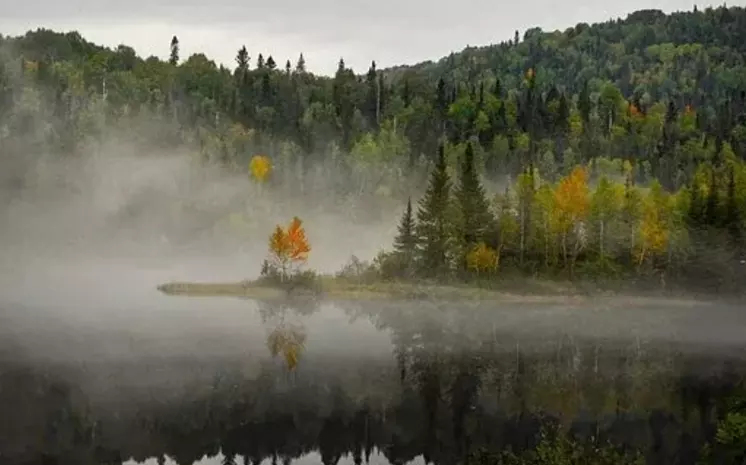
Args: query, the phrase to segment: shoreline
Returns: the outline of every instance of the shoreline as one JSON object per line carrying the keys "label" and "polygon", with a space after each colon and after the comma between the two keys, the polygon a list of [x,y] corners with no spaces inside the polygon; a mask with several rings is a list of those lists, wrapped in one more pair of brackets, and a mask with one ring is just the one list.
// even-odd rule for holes
{"label": "shoreline", "polygon": [[357,283],[334,277],[322,277],[317,289],[300,288],[290,290],[259,281],[219,282],[169,282],[157,286],[158,291],[169,296],[192,297],[227,297],[262,300],[307,299],[332,301],[349,300],[476,301],[515,303],[545,303],[570,304],[617,298],[623,298],[631,305],[649,303],[675,305],[698,303],[714,303],[722,301],[742,300],[742,297],[717,295],[691,295],[671,290],[648,291],[629,289],[614,290],[600,286],[590,289],[582,284],[564,283],[545,280],[528,279],[511,287],[511,282],[505,283],[504,288],[491,288],[465,284],[446,284],[395,282]]}

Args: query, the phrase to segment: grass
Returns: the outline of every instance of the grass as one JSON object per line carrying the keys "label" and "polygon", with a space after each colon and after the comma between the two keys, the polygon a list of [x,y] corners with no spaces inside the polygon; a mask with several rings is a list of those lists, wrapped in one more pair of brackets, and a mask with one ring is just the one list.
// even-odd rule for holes
{"label": "grass", "polygon": [[522,302],[547,302],[558,299],[564,302],[574,298],[582,298],[583,294],[579,289],[562,283],[523,278],[519,280],[505,280],[498,286],[483,287],[473,284],[447,284],[400,282],[387,281],[365,282],[331,276],[321,276],[317,282],[317,289],[288,289],[259,280],[228,283],[201,283],[179,282],[168,283],[158,286],[158,290],[168,295],[203,297],[235,297],[261,299],[272,299],[294,297],[339,300],[361,300],[384,299],[411,300],[492,300]]}

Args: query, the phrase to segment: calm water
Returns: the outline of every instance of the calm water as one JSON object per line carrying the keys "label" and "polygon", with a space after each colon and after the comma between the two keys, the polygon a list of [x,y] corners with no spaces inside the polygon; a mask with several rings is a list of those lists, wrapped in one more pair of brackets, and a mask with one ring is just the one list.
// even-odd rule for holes
{"label": "calm water", "polygon": [[12,292],[3,297],[0,318],[0,464],[134,464],[315,463],[452,464],[479,448],[531,448],[542,424],[561,424],[581,437],[595,435],[645,450],[649,463],[693,463],[703,440],[713,434],[719,407],[745,371],[746,312],[734,306],[680,302],[645,303],[630,299],[590,302],[581,305],[535,304],[356,303],[285,305],[228,299],[163,297],[148,287],[125,291],[103,287],[83,301],[61,297],[13,298]]}

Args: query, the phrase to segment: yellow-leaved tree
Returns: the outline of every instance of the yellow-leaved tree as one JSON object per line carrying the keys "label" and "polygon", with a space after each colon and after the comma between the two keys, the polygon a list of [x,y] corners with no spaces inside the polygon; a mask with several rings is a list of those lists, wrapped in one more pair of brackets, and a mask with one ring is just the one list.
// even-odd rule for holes
{"label": "yellow-leaved tree", "polygon": [[642,265],[648,257],[652,258],[664,254],[667,250],[669,242],[669,235],[668,220],[670,204],[668,194],[664,192],[660,184],[656,181],[652,185],[642,204],[642,216],[639,228],[639,236],[638,265]]}
{"label": "yellow-leaved tree", "polygon": [[302,222],[298,217],[294,217],[286,229],[284,229],[278,224],[269,240],[269,247],[271,260],[271,264],[275,267],[280,274],[281,280],[286,281],[292,269],[306,262],[311,249],[304,229],[302,226]]}
{"label": "yellow-leaved tree", "polygon": [[[588,216],[590,208],[588,177],[587,170],[581,166],[576,166],[569,175],[561,179],[555,191],[556,224],[561,237],[561,243],[565,266],[569,266],[569,270],[572,275],[575,261],[585,242],[580,227]],[[571,232],[574,232],[574,244],[571,252],[569,249],[568,242]]]}
{"label": "yellow-leaved tree", "polygon": [[264,182],[268,176],[271,171],[272,166],[270,161],[268,157],[263,155],[255,155],[250,162],[249,169],[252,175],[256,180],[260,182]]}
{"label": "yellow-leaved tree", "polygon": [[468,268],[479,273],[485,273],[494,272],[498,266],[498,253],[493,249],[487,246],[484,242],[480,242],[479,244],[475,245],[471,251],[467,254],[466,259]]}

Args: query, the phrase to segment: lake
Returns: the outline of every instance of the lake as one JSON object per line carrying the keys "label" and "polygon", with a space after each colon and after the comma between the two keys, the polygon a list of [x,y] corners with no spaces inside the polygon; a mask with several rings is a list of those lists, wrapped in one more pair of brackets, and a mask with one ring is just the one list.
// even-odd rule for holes
{"label": "lake", "polygon": [[[478,463],[473,454],[535,448],[541,428],[560,427],[581,439],[593,437],[626,450],[640,449],[648,463],[694,464],[705,441],[711,439],[746,371],[746,314],[737,304],[624,298],[591,299],[583,304],[488,304],[477,302],[353,302],[285,304],[234,299],[166,297],[154,290],[162,274],[143,272],[138,279],[107,286],[92,270],[88,277],[94,284],[83,299],[80,288],[61,286],[58,293],[30,291],[33,284],[5,286],[0,308],[0,464],[202,464],[251,463],[333,464]],[[55,278],[65,285],[65,274],[59,270]]]}

